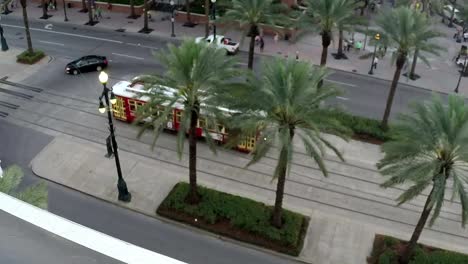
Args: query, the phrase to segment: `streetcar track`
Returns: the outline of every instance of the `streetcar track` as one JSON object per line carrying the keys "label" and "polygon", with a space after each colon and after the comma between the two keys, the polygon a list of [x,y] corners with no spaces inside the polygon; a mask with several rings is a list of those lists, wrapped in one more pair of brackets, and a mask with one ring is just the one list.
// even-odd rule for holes
{"label": "streetcar track", "polygon": [[[289,179],[287,180],[298,184],[302,184],[308,186],[325,190],[360,199],[364,199],[370,201],[375,201],[368,198],[363,197],[325,188],[296,180]],[[82,112],[103,118],[102,116],[94,112],[85,111],[81,108],[75,108],[65,105],[36,98],[32,101],[38,100],[37,101],[56,105],[73,110]],[[349,175],[344,174],[330,169],[330,173],[341,177],[355,180],[360,182],[364,182],[377,185],[381,184],[373,181],[364,179]],[[342,163],[332,159],[324,158],[325,161],[336,163],[342,166],[349,166],[373,172],[379,172],[375,170],[348,163]],[[70,123],[70,124],[85,127],[103,132],[103,130],[96,129],[96,128],[83,125],[79,123],[66,120],[50,116],[45,114],[40,114],[59,121]],[[378,202],[390,206],[395,206],[394,199],[372,193],[364,193],[367,195],[391,201],[389,202]],[[321,180],[315,179],[298,172],[294,172],[296,178],[304,178],[310,181],[314,181],[321,182]],[[316,171],[321,172],[318,168],[303,164],[292,162],[293,165]],[[236,166],[207,158],[208,157],[199,156],[199,158],[207,160],[207,161],[220,163],[232,167],[245,169],[242,167]],[[355,192],[356,190],[352,188],[334,183],[330,182],[324,182],[328,185],[346,189]],[[176,152],[173,149],[159,145],[156,147],[173,152]],[[459,216],[459,214],[450,211],[442,210],[445,214]],[[126,136],[120,136],[123,138],[141,143],[144,143],[142,142]],[[255,170],[250,169],[250,171],[256,172],[271,177],[271,175]],[[417,207],[421,207],[423,206],[411,202],[407,203],[408,204]],[[238,158],[245,159],[247,163],[250,159],[237,155]],[[273,166],[264,162],[258,163],[269,167]],[[403,191],[406,189],[399,187],[394,187],[392,188]],[[456,201],[453,202],[448,199],[445,199],[456,205],[460,203]],[[273,157],[267,156],[268,159],[275,161],[277,160]],[[299,152],[295,152],[295,154],[306,155],[303,153]],[[38,113],[30,110],[23,109],[23,110],[32,112],[37,114]],[[408,208],[404,208],[405,210],[416,211]],[[452,219],[448,218],[448,220],[457,221]],[[422,194],[420,196],[426,196],[428,195]],[[229,153],[235,153],[233,151]]]}
{"label": "streetcar track", "polygon": [[43,89],[30,86],[19,83],[8,81],[5,79],[0,79],[0,83],[3,84],[13,86],[18,88],[22,88],[23,89],[28,90],[39,93],[43,91]]}
{"label": "streetcar track", "polygon": [[[401,224],[409,227],[414,228],[414,225],[408,223],[400,220],[383,217],[376,214],[375,215],[368,213],[337,205],[330,203],[324,202],[316,199],[312,199],[303,197],[293,194],[291,194],[285,191],[285,195],[295,198],[339,209],[383,220]],[[221,178],[226,180],[235,182],[256,188],[265,190],[274,193],[277,191],[273,188],[269,188],[245,182],[224,176],[215,174],[208,171],[199,170],[197,171],[212,177],[217,178]],[[53,128],[41,125],[21,118],[16,118],[20,121],[50,130],[52,130],[60,133],[87,141],[99,144],[99,145],[106,146],[102,142],[66,132]],[[138,156],[142,156],[149,159],[156,160],[186,169],[187,167],[178,163],[170,161],[166,161],[159,158],[148,155],[143,153],[130,150],[123,147],[119,147],[123,150],[127,152]],[[430,230],[434,232],[456,237],[464,239],[468,239],[468,236],[464,236],[457,233],[452,233],[440,230],[433,229],[432,227],[425,227],[426,230]]]}
{"label": "streetcar track", "polygon": [[6,112],[0,111],[0,117],[7,117],[8,115],[8,113]]}
{"label": "streetcar track", "polygon": [[[338,194],[373,203],[381,204],[386,206],[395,207],[394,199],[370,193],[365,193],[366,195],[381,198],[390,202],[381,201],[377,201],[370,198],[344,192],[345,191],[339,191],[314,184],[306,183],[289,178],[288,182],[294,183],[300,185],[320,189],[324,191]],[[100,129],[93,127],[84,125],[71,121],[47,115],[48,114],[42,114],[21,108],[21,110],[34,113],[52,119],[62,122],[92,130],[95,130],[101,133],[107,134],[107,130]],[[198,156],[199,159],[214,163],[216,163],[238,169],[245,169],[244,167],[230,164],[201,156]],[[146,145],[147,143],[137,140],[134,137],[118,136],[124,139]],[[353,191],[353,189],[333,183],[327,183],[327,186],[335,186]],[[408,208],[400,207],[400,209],[419,214],[421,211]],[[272,175],[259,171],[251,170],[249,171],[269,177]],[[442,209],[443,214],[452,215],[459,217],[459,214],[453,213]],[[438,217],[452,222],[459,223],[459,221],[443,216]],[[174,153],[177,151],[166,147],[160,146],[160,148]],[[170,161],[155,157],[152,158],[154,159],[172,164]],[[319,180],[313,179],[309,177],[305,177],[312,181],[317,182],[322,182]],[[300,197],[301,199],[308,200],[313,200],[305,197]],[[304,176],[299,173],[295,173],[295,176]],[[422,206],[414,204],[410,204],[416,207],[422,207]],[[186,166],[178,164],[179,167],[187,168]],[[59,130],[55,130],[67,134],[69,133]],[[266,164],[262,164],[266,166],[272,167],[272,165]],[[199,170],[201,172],[208,173],[207,171]],[[223,178],[228,178],[224,176],[219,176]],[[330,173],[332,174],[339,175],[336,173]],[[343,174],[342,177],[346,177]],[[244,182],[242,183],[249,184]]]}
{"label": "streetcar track", "polygon": [[1,106],[12,109],[16,109],[20,106],[18,105],[7,102],[3,101],[0,101],[0,106]]}
{"label": "streetcar track", "polygon": [[22,98],[29,100],[30,100],[34,97],[32,95],[26,94],[19,92],[11,90],[6,89],[4,88],[0,88],[0,92]]}

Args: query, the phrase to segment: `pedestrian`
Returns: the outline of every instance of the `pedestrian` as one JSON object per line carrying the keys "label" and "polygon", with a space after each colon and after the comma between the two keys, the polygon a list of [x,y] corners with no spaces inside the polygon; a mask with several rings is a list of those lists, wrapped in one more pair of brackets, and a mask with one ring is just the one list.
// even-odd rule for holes
{"label": "pedestrian", "polygon": [[92,14],[92,16],[95,21],[98,21],[98,19],[95,8],[93,7],[91,8]]}
{"label": "pedestrian", "polygon": [[359,52],[363,46],[363,45],[362,41],[358,41],[355,45],[356,51]]}
{"label": "pedestrian", "polygon": [[3,176],[3,170],[1,166],[1,159],[0,162],[0,178],[4,177]]}
{"label": "pedestrian", "polygon": [[55,0],[53,2],[53,8],[56,12],[57,10],[57,1]]}
{"label": "pedestrian", "polygon": [[274,40],[275,44],[277,44],[279,40],[279,34],[277,33],[275,33]]}
{"label": "pedestrian", "polygon": [[378,61],[379,61],[377,56],[375,56],[372,67],[376,70],[377,68]]}
{"label": "pedestrian", "polygon": [[260,48],[260,52],[263,52],[264,48],[264,43],[265,45],[264,40],[262,36],[260,36],[259,41]]}
{"label": "pedestrian", "polygon": [[107,8],[110,12],[112,9],[112,4],[109,2],[108,1]]}
{"label": "pedestrian", "polygon": [[260,35],[257,35],[255,38],[255,45],[258,46],[260,42]]}
{"label": "pedestrian", "polygon": [[51,11],[54,9],[52,0],[50,0],[48,5],[48,9]]}
{"label": "pedestrian", "polygon": [[101,19],[102,19],[102,10],[100,6],[98,6],[96,10],[97,14],[97,17]]}
{"label": "pedestrian", "polygon": [[297,62],[299,59],[299,51],[296,51],[296,57],[295,58]]}

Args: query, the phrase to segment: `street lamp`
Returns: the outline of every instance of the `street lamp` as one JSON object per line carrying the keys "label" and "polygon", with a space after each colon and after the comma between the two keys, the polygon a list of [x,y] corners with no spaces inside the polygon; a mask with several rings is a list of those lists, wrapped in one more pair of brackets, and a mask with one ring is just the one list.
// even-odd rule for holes
{"label": "street lamp", "polygon": [[0,34],[1,50],[4,51],[8,51],[9,48],[3,34],[4,33],[3,28],[0,24]]}
{"label": "street lamp", "polygon": [[[99,80],[103,85],[103,91],[99,99],[99,112],[104,113],[107,109],[109,127],[111,139],[111,143],[117,169],[118,177],[118,181],[117,186],[119,194],[118,195],[118,200],[125,202],[131,202],[131,193],[128,191],[126,183],[122,176],[119,157],[118,152],[118,148],[114,133],[115,131],[113,124],[111,112],[112,108],[111,104],[115,104],[117,100],[111,89],[107,88],[108,75],[102,70],[99,76]],[[106,105],[102,102],[102,98],[104,98]],[[109,92],[111,93],[109,101]]]}
{"label": "street lamp", "polygon": [[216,18],[216,0],[211,0],[211,1],[213,5],[212,17],[213,21],[213,34],[214,36],[213,41],[217,40],[216,39],[216,26],[215,22]]}
{"label": "street lamp", "polygon": [[65,22],[69,21],[67,15],[66,9],[66,5],[65,0],[63,0],[63,4],[64,14],[64,20]]}
{"label": "street lamp", "polygon": [[175,4],[173,0],[171,0],[170,3],[172,11],[171,14],[172,12],[171,19],[172,29],[171,33],[171,37],[175,37],[176,36],[174,30],[174,24],[175,20],[174,16],[175,6],[174,6]]}
{"label": "street lamp", "polygon": [[373,75],[374,64],[377,48],[378,41],[380,40],[380,35],[378,32],[374,37],[374,38],[376,41],[373,54],[371,63],[370,72],[369,70],[368,74]]}

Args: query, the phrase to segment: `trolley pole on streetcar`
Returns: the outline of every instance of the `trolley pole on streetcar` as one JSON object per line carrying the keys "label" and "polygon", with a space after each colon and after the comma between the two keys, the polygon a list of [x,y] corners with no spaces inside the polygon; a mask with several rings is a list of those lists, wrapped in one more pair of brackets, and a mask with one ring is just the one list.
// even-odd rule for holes
{"label": "trolley pole on streetcar", "polygon": [[[99,80],[103,85],[103,91],[99,99],[99,110],[102,114],[107,110],[108,119],[111,141],[112,148],[115,159],[118,177],[118,181],[117,185],[118,191],[118,200],[125,202],[131,202],[131,193],[128,191],[126,183],[123,178],[121,170],[117,143],[115,137],[115,130],[113,124],[111,110],[112,112],[112,108],[111,104],[116,104],[116,99],[111,89],[107,88],[108,75],[103,71],[99,74]],[[102,101],[103,97],[105,101],[106,105],[105,107]],[[109,92],[111,92],[110,101],[109,98]]]}

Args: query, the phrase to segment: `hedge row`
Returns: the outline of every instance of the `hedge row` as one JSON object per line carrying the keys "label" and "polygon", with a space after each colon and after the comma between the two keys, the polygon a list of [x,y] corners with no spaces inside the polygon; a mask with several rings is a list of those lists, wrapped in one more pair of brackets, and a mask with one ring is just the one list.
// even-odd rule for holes
{"label": "hedge row", "polygon": [[[464,264],[468,263],[468,256],[460,253],[438,249],[419,244],[416,249],[409,263],[412,264]],[[398,239],[392,237],[381,235],[376,235],[374,242],[374,245],[371,256],[369,259],[369,264],[398,264],[398,259],[397,252],[404,242]]]}
{"label": "hedge row", "polygon": [[341,111],[337,110],[332,112],[332,116],[342,124],[352,130],[354,137],[362,139],[375,139],[382,142],[386,141],[390,139],[390,134],[386,131],[382,129],[380,121],[373,119],[357,116],[352,115],[348,113]]}
{"label": "hedge row", "polygon": [[37,62],[42,59],[45,55],[45,53],[39,50],[35,50],[31,53],[26,50],[27,51],[22,52],[21,54],[17,55],[17,62],[22,63],[29,64],[33,64]]}
{"label": "hedge row", "polygon": [[[109,2],[113,4],[119,4],[130,5],[130,0],[110,0],[106,1],[101,1],[104,2]],[[134,0],[134,4],[135,6],[139,6],[144,4],[144,0]],[[148,4],[151,4],[151,2],[152,1],[148,0]]]}
{"label": "hedge row", "polygon": [[224,235],[248,242],[264,246],[285,253],[297,256],[300,252],[305,234],[307,229],[308,219],[304,216],[287,210],[283,210],[283,226],[279,229],[271,225],[272,211],[271,207],[259,202],[249,199],[214,190],[199,186],[198,191],[201,197],[201,202],[196,205],[190,205],[185,202],[189,189],[189,184],[180,182],[176,185],[157,210],[158,214]]}

